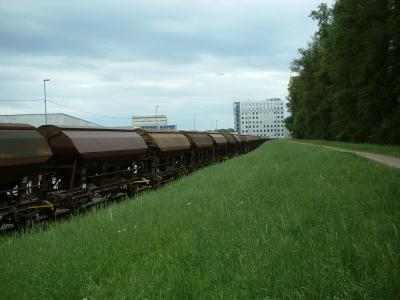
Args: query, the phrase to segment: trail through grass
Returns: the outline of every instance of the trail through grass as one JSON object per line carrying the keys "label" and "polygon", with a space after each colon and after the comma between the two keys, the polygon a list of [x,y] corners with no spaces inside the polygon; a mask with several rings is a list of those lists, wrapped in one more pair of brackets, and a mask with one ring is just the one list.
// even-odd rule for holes
{"label": "trail through grass", "polygon": [[254,152],[202,170],[164,187],[141,196],[56,225],[48,230],[0,239],[1,275],[0,299],[6,299],[243,299],[378,298],[395,298],[400,296],[400,200],[400,172],[373,163],[352,155],[283,141],[267,142]]}
{"label": "trail through grass", "polygon": [[359,151],[364,151],[368,152],[381,154],[396,157],[400,157],[400,146],[388,145],[365,144],[361,143],[352,143],[332,141],[318,140],[306,140],[300,139],[296,141],[311,143],[318,145],[328,146],[335,147],[352,150]]}

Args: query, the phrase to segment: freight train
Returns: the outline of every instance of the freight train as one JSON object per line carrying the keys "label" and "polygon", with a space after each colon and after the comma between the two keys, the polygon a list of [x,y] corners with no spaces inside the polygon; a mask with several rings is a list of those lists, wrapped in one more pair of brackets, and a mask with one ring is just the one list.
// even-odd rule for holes
{"label": "freight train", "polygon": [[27,224],[78,210],[84,210],[99,203],[134,195],[144,189],[155,187],[200,168],[250,151],[262,144],[266,139],[261,137],[211,132],[133,130],[96,127],[64,127],[47,125],[37,128],[24,124],[0,124],[0,228],[5,229],[23,226]]}

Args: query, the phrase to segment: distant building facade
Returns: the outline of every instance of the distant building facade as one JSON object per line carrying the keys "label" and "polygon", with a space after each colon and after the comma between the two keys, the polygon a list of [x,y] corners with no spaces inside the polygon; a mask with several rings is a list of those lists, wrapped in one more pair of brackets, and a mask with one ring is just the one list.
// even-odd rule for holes
{"label": "distant building facade", "polygon": [[[103,126],[63,113],[52,113],[47,115],[47,124],[51,125],[66,126],[71,126],[94,127],[101,127]],[[13,115],[0,115],[0,123],[17,123],[28,124],[33,126],[38,127],[46,123],[46,118],[44,114],[17,114]]]}
{"label": "distant building facade", "polygon": [[240,134],[266,136],[274,138],[283,138],[289,135],[284,123],[284,103],[279,97],[270,99],[259,101],[244,101],[234,102],[233,106],[235,130]]}
{"label": "distant building facade", "polygon": [[165,115],[150,115],[146,116],[133,116],[132,119],[133,128],[153,129],[172,130],[177,130],[177,125],[173,125],[167,124],[167,119]]}

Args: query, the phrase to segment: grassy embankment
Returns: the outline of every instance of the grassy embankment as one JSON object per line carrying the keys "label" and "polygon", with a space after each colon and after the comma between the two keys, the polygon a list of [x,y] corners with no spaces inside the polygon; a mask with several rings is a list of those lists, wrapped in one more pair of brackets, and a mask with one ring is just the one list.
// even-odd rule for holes
{"label": "grassy embankment", "polygon": [[295,141],[311,143],[318,145],[328,146],[341,148],[358,151],[362,151],[387,155],[396,157],[400,157],[400,146],[386,145],[369,144],[357,143],[339,142],[335,141],[315,140],[306,140],[300,139]]}
{"label": "grassy embankment", "polygon": [[200,171],[155,191],[143,194],[133,201],[128,201],[58,224],[48,230],[0,239],[0,268],[0,299],[80,299],[165,298],[174,299],[193,298],[197,299],[316,298],[395,298],[400,296],[400,172],[376,164],[353,155],[281,141],[267,143],[252,153]]}

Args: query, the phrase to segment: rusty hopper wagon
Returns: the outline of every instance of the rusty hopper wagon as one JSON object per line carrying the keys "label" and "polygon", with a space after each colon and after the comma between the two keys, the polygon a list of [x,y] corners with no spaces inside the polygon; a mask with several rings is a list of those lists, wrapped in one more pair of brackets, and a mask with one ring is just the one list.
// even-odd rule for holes
{"label": "rusty hopper wagon", "polygon": [[151,180],[152,184],[156,186],[160,184],[171,180],[187,173],[186,167],[188,163],[188,155],[190,155],[191,144],[183,133],[172,131],[156,131],[140,129],[135,129],[136,132],[143,138],[149,148],[146,158],[146,176]]}
{"label": "rusty hopper wagon", "polygon": [[103,200],[120,197],[125,193],[132,194],[143,182],[142,173],[144,169],[142,163],[148,148],[144,141],[137,133],[130,130],[95,128],[82,128],[49,126],[41,126],[38,130],[47,140],[53,154],[51,162],[52,176],[51,181],[52,201],[57,207],[71,209],[88,206]]}
{"label": "rusty hopper wagon", "polygon": [[237,154],[237,141],[232,134],[223,134],[227,141],[227,155],[229,158]]}
{"label": "rusty hopper wagon", "polygon": [[18,223],[21,218],[32,218],[38,209],[51,209],[51,204],[42,200],[46,189],[41,180],[45,171],[44,168],[52,153],[45,139],[32,126],[23,124],[0,124],[0,227],[2,223]]}
{"label": "rusty hopper wagon", "polygon": [[258,137],[202,132],[157,131],[138,129],[133,130],[96,127],[63,127],[51,125],[42,126],[36,129],[32,126],[21,124],[0,124],[0,230],[22,225],[73,211],[85,209],[95,204],[134,195],[140,190],[157,186],[202,167],[254,149],[266,140]]}
{"label": "rusty hopper wagon", "polygon": [[236,144],[236,154],[242,154],[244,153],[246,148],[245,145],[245,139],[240,136],[241,135],[236,134],[232,134],[237,143]]}
{"label": "rusty hopper wagon", "polygon": [[212,163],[214,159],[213,154],[213,141],[207,133],[203,132],[183,132],[183,133],[191,143],[191,153],[189,157],[189,161],[188,168],[189,171],[193,171],[201,167],[208,165]]}
{"label": "rusty hopper wagon", "polygon": [[214,143],[214,154],[215,160],[220,161],[228,158],[228,142],[225,136],[219,133],[209,133],[209,135],[212,139]]}

